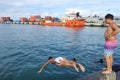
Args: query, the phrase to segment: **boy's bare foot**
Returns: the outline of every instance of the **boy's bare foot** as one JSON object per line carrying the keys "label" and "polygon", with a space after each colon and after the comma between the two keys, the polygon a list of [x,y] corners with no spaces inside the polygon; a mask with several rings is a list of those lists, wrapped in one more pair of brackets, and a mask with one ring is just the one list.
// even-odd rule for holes
{"label": "boy's bare foot", "polygon": [[38,71],[38,73],[41,73],[41,71]]}
{"label": "boy's bare foot", "polygon": [[[106,71],[108,69],[106,68],[102,68],[103,71]],[[112,72],[112,68],[110,71]]]}
{"label": "boy's bare foot", "polygon": [[85,68],[86,67],[82,66],[81,67],[82,72],[85,72]]}
{"label": "boy's bare foot", "polygon": [[85,70],[85,67],[80,64],[78,64],[79,68],[83,71],[81,72],[85,72],[86,68]]}
{"label": "boy's bare foot", "polygon": [[106,68],[102,68],[103,71],[106,71],[108,69]]}
{"label": "boy's bare foot", "polygon": [[103,71],[102,74],[109,74],[113,72],[111,71],[105,70],[107,71]]}

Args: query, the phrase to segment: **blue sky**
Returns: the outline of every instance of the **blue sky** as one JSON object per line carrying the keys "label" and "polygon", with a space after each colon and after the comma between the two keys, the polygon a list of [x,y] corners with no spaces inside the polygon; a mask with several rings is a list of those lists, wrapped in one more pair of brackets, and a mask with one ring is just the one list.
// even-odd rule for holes
{"label": "blue sky", "polygon": [[120,16],[120,0],[0,0],[0,16],[9,16],[15,19],[19,19],[21,17],[27,17],[27,18],[31,15],[41,15],[43,17],[46,15],[57,17],[61,17],[64,16],[65,13],[74,12],[81,12],[79,13],[83,16],[95,15],[96,14],[102,16],[103,16],[108,13],[111,13],[115,15],[116,16]]}

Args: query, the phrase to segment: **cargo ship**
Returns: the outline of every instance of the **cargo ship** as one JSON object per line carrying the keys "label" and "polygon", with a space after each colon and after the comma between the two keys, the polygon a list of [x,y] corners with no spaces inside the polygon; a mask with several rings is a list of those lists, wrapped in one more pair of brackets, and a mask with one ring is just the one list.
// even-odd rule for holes
{"label": "cargo ship", "polygon": [[40,23],[44,26],[61,26],[74,27],[84,27],[85,23],[85,20],[83,19],[82,18],[79,14],[80,13],[68,13],[70,14],[65,14],[65,15],[61,20],[56,18],[52,18],[51,16],[47,16],[45,17],[43,22]]}

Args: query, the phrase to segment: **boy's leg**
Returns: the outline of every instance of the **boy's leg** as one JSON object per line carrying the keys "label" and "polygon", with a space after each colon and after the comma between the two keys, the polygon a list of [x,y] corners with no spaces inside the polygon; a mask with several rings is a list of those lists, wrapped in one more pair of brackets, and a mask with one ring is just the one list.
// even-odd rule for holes
{"label": "boy's leg", "polygon": [[[110,70],[112,71],[113,59],[113,55],[110,55],[110,64],[111,68],[110,66],[111,69]],[[107,68],[103,68],[103,70],[107,70]],[[105,59],[107,58],[105,57],[104,55]]]}
{"label": "boy's leg", "polygon": [[108,74],[111,73],[111,61],[109,56],[105,55],[105,58],[107,67],[106,71],[101,72],[104,74]]}
{"label": "boy's leg", "polygon": [[78,70],[77,66],[75,62],[73,65],[73,68],[78,72],[79,72],[79,68]]}
{"label": "boy's leg", "polygon": [[113,55],[110,55],[110,63],[111,63],[110,65],[111,67],[110,66],[111,70],[112,71],[113,59]]}
{"label": "boy's leg", "polygon": [[85,67],[82,65],[78,63],[75,64],[83,71],[81,72],[85,72]]}

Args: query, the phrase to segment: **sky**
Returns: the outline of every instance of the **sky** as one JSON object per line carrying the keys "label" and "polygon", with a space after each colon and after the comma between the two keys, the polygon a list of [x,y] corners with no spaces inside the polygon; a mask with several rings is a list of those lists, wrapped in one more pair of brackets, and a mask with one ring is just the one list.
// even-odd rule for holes
{"label": "sky", "polygon": [[32,15],[41,15],[41,17],[48,16],[58,17],[60,18],[64,16],[66,14],[72,12],[80,12],[80,15],[85,16],[91,16],[95,15],[95,14],[100,16],[102,17],[106,15],[108,13],[110,13],[116,16],[120,16],[120,0],[0,0],[0,16],[9,16],[14,19],[19,19],[21,17],[25,17],[29,18]]}

